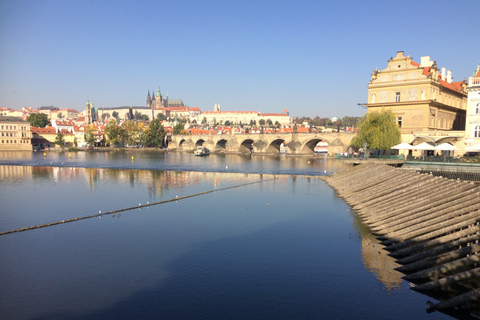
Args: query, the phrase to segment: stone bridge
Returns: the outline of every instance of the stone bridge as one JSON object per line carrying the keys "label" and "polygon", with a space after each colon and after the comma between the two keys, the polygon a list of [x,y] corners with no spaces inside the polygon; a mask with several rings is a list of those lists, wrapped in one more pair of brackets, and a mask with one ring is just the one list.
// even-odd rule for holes
{"label": "stone bridge", "polygon": [[169,150],[174,150],[192,152],[198,146],[203,146],[208,148],[211,152],[220,153],[251,153],[276,154],[280,154],[280,145],[283,144],[286,148],[287,154],[306,155],[310,155],[314,153],[314,148],[319,141],[328,142],[328,154],[332,155],[339,152],[346,152],[351,145],[351,141],[355,134],[347,133],[280,133],[276,134],[231,134],[183,135],[172,135],[167,137]]}

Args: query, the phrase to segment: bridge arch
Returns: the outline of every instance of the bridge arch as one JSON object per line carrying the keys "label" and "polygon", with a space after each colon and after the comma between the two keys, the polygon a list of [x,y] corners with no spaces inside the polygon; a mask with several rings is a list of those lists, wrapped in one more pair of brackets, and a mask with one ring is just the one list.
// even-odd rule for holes
{"label": "bridge arch", "polygon": [[218,152],[225,152],[226,148],[226,145],[228,141],[225,139],[220,139],[215,145],[215,151]]}
{"label": "bridge arch", "polygon": [[205,140],[201,139],[200,139],[196,141],[195,144],[195,148],[201,146],[205,143]]}
{"label": "bridge arch", "polygon": [[252,139],[246,139],[244,140],[243,140],[239,147],[238,152],[243,153],[251,153],[252,147],[253,142],[254,144],[254,140]]}
{"label": "bridge arch", "polygon": [[266,150],[267,153],[280,153],[280,147],[283,142],[285,146],[285,140],[280,138],[271,141]]}
{"label": "bridge arch", "polygon": [[329,145],[331,144],[327,141],[319,137],[320,138],[314,138],[307,141],[306,142],[301,149],[301,152],[306,154],[310,153],[314,153],[314,149],[316,145],[320,142],[325,142],[329,144]]}
{"label": "bridge arch", "polygon": [[185,139],[181,139],[178,144],[177,147],[181,149],[183,148],[186,141]]}

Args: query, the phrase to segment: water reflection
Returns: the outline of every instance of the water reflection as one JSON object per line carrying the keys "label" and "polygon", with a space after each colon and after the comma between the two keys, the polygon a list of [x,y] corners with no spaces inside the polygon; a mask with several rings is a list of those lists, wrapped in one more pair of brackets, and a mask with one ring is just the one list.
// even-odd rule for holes
{"label": "water reflection", "polygon": [[58,167],[114,168],[119,169],[144,169],[178,171],[197,171],[220,172],[253,173],[311,175],[320,175],[331,174],[350,166],[339,161],[322,159],[314,159],[307,157],[281,156],[244,156],[233,154],[213,154],[208,157],[196,157],[189,153],[169,153],[152,150],[144,151],[133,151],[89,152],[47,152],[45,156],[39,152],[0,152],[0,165],[12,165]]}

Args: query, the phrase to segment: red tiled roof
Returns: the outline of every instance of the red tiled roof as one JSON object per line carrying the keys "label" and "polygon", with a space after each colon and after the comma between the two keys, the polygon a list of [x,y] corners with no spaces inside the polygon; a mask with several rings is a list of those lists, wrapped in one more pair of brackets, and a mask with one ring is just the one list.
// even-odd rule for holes
{"label": "red tiled roof", "polygon": [[420,66],[420,64],[412,60],[411,63],[412,66]]}
{"label": "red tiled roof", "polygon": [[261,113],[258,115],[265,116],[287,116],[288,118],[288,115],[284,113]]}
{"label": "red tiled roof", "polygon": [[254,111],[206,111],[201,114],[214,114],[231,113],[243,113],[241,114],[248,113],[254,113],[258,114],[258,112]]}

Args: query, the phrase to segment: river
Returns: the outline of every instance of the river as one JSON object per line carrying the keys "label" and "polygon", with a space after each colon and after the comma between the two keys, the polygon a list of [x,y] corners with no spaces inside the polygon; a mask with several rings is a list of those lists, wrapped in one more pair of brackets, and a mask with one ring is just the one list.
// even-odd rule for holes
{"label": "river", "polygon": [[[428,297],[410,290],[410,285],[393,269],[397,266],[341,199],[319,177],[348,167],[336,160],[316,160],[305,157],[281,157],[222,155],[195,158],[192,154],[132,151],[128,152],[27,153],[19,152],[0,152],[0,232],[75,218],[98,215],[92,218],[0,236],[0,319],[350,319],[451,319],[442,313],[426,314]],[[108,213],[123,208],[133,208],[119,213]]]}

